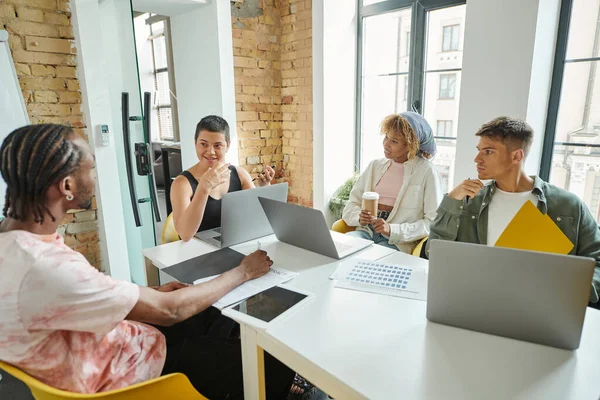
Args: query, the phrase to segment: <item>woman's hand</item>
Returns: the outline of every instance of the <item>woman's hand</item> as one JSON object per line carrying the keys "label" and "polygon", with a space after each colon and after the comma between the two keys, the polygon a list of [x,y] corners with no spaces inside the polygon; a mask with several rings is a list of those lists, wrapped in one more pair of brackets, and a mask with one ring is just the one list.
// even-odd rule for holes
{"label": "woman's hand", "polygon": [[210,168],[201,176],[199,184],[202,184],[205,189],[209,192],[218,186],[228,181],[229,176],[231,172],[229,169],[230,164],[224,164],[224,165],[215,169]]}
{"label": "woman's hand", "polygon": [[375,218],[371,223],[374,229],[377,234],[382,234],[389,237],[391,232],[390,224],[385,221],[384,219],[380,218]]}
{"label": "woman's hand", "polygon": [[359,216],[359,223],[361,226],[365,226],[371,224],[374,218],[369,211],[365,210],[361,210],[361,212]]}
{"label": "woman's hand", "polygon": [[275,171],[274,170],[271,166],[265,164],[263,172],[257,176],[256,182],[258,186],[263,186],[270,185],[271,182],[275,175]]}

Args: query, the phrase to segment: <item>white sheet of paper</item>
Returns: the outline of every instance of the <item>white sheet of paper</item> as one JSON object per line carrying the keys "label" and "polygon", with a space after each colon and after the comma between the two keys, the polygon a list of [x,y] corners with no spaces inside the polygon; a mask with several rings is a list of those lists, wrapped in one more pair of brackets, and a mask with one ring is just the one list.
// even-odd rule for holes
{"label": "white sheet of paper", "polygon": [[427,297],[427,275],[425,269],[405,266],[398,264],[387,264],[375,261],[357,259],[349,263],[345,263],[335,275],[336,282],[335,287],[355,290],[425,301]]}
{"label": "white sheet of paper", "polygon": [[[280,284],[288,281],[295,277],[297,273],[276,267],[272,266],[268,273],[259,278],[246,282],[234,289],[212,305],[220,310],[232,304],[236,303]],[[215,275],[194,281],[194,284],[198,284],[212,280],[220,275]]]}

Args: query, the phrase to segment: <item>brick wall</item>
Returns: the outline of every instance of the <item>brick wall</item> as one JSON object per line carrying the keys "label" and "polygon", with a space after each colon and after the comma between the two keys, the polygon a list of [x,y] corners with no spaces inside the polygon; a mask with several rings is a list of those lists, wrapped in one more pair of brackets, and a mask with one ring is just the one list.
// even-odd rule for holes
{"label": "brick wall", "polygon": [[232,25],[238,130],[240,150],[238,163],[254,175],[260,172],[266,163],[276,166],[280,179],[290,183],[289,201],[308,206],[312,206],[312,22],[312,0],[246,0],[240,4],[232,4]]}
{"label": "brick wall", "polygon": [[306,206],[313,206],[313,167],[312,110],[312,0],[281,0],[281,13],[282,33],[281,37],[282,53],[281,61],[282,75],[283,144],[282,149],[286,162],[284,167],[289,171],[290,189],[290,200]]}
{"label": "brick wall", "polygon": [[[58,123],[72,126],[78,134],[86,138],[85,123],[81,108],[81,94],[76,71],[76,51],[72,41],[73,37],[68,0],[0,0],[0,28],[8,31],[12,55],[31,123]],[[98,240],[96,205],[94,201],[92,210],[70,212],[61,223],[59,230],[68,245],[83,254],[95,268],[100,268],[100,256]]]}

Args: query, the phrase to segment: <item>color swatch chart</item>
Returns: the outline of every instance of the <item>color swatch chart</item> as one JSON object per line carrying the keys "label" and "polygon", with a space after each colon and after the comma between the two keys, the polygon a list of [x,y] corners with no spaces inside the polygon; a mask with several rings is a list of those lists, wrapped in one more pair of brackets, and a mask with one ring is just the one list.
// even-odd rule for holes
{"label": "color swatch chart", "polygon": [[345,273],[340,277],[336,283],[336,287],[365,291],[396,296],[420,299],[425,299],[424,271],[414,271],[413,268],[396,265],[384,264],[374,261],[356,260],[351,268],[346,269]]}

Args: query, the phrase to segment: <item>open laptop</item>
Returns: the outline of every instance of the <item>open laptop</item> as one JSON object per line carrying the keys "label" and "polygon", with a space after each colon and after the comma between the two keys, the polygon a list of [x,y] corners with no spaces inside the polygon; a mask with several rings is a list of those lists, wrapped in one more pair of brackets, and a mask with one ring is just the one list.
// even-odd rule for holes
{"label": "open laptop", "polygon": [[427,319],[434,322],[472,330],[571,350],[579,347],[585,313],[589,299],[595,263],[591,258],[544,253],[447,241],[433,240],[430,247],[427,310]]}
{"label": "open laptop", "polygon": [[318,210],[266,198],[260,196],[259,200],[278,240],[307,250],[333,258],[340,259],[363,249],[374,243],[371,241],[346,235],[336,235],[336,239],[334,240],[325,220],[323,213]]}
{"label": "open laptop", "polygon": [[206,242],[218,247],[229,247],[250,240],[272,234],[273,231],[258,200],[258,196],[285,202],[288,195],[288,182],[227,193],[222,197],[221,220],[221,227],[196,233],[195,237]]}

